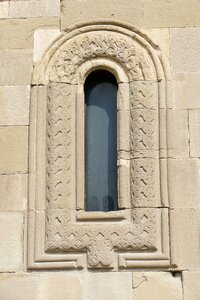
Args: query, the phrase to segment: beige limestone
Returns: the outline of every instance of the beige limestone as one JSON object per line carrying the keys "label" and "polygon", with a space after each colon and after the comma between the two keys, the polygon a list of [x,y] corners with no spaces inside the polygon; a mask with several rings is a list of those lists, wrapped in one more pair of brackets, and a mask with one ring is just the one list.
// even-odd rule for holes
{"label": "beige limestone", "polygon": [[128,22],[138,26],[142,26],[142,1],[134,0],[130,1],[130,0],[117,1],[119,0],[98,0],[94,2],[93,0],[84,1],[74,0],[62,0],[61,10],[62,14],[61,17],[61,21],[62,29],[64,29],[70,25],[81,21],[96,20],[101,18],[105,18],[109,20],[120,20]]}
{"label": "beige limestone", "polygon": [[60,1],[58,0],[31,0],[27,1],[19,0],[17,1],[11,1],[9,4],[9,9],[8,18],[23,18],[40,17],[59,16],[60,12]]}
{"label": "beige limestone", "polygon": [[34,58],[34,62],[36,62],[40,61],[45,53],[51,45],[61,34],[60,30],[58,29],[39,29],[35,31],[34,36],[34,55],[33,53]]}
{"label": "beige limestone", "polygon": [[59,18],[57,17],[53,17],[49,18],[45,17],[43,18],[39,18],[17,19],[6,19],[0,20],[0,49],[10,50],[13,49],[29,49],[33,48],[34,32],[37,28],[59,28]]}
{"label": "beige limestone", "polygon": [[199,86],[200,78],[200,73],[196,72],[188,72],[186,73],[174,73],[173,76],[173,93],[172,102],[170,105],[171,108],[192,109],[200,108],[200,102],[199,98],[200,92],[200,84]]}
{"label": "beige limestone", "polygon": [[133,272],[133,300],[183,300],[182,287],[181,278],[180,274],[174,277],[170,272]]}
{"label": "beige limestone", "polygon": [[190,110],[189,113],[189,122],[190,140],[190,151],[191,157],[200,157],[200,138],[199,140],[200,133],[200,110],[196,109],[198,110]]}
{"label": "beige limestone", "polygon": [[0,238],[1,242],[0,251],[0,272],[12,272],[16,271],[21,270],[22,266],[23,243],[23,216],[21,212],[0,212]]}
{"label": "beige limestone", "polygon": [[160,55],[164,63],[166,71],[167,71],[167,78],[170,74],[170,32],[169,28],[152,28],[150,29],[143,29],[143,32],[147,34],[149,38],[151,38],[154,43],[159,46],[160,50]]}
{"label": "beige limestone", "polygon": [[184,300],[199,300],[200,298],[200,273],[199,271],[195,272],[189,271],[184,271],[183,274],[183,284]]}
{"label": "beige limestone", "polygon": [[8,17],[9,2],[7,1],[3,2],[0,2],[0,19],[3,18],[1,19],[6,18]]}
{"label": "beige limestone", "polygon": [[172,259],[171,263],[174,268],[181,269],[197,270],[200,269],[200,253],[199,249],[200,239],[199,231],[200,225],[200,209],[172,209],[170,212],[170,229],[171,235],[170,233],[171,239],[171,259]]}
{"label": "beige limestone", "polygon": [[159,27],[182,27],[200,25],[200,21],[199,17],[198,12],[200,8],[200,4],[198,0],[192,0],[155,0],[157,1],[151,0],[143,0],[143,26],[152,28]]}
{"label": "beige limestone", "polygon": [[30,84],[31,80],[31,76],[33,64],[32,59],[32,50],[26,49],[20,49],[22,50],[16,49],[18,50],[14,50],[0,51],[0,62],[1,60],[0,69],[0,85],[23,85]]}
{"label": "beige limestone", "polygon": [[132,298],[132,293],[131,289],[132,283],[132,276],[131,272],[119,272],[105,273],[99,272],[101,273],[87,273],[85,274],[84,285],[84,300],[105,300],[109,296],[109,300],[123,300],[121,299],[131,300]]}
{"label": "beige limestone", "polygon": [[[198,27],[196,28],[189,28],[171,29],[171,62],[172,72],[178,73],[191,72],[199,72],[200,70],[200,28]],[[190,2],[189,0],[186,1]]]}
{"label": "beige limestone", "polygon": [[1,156],[0,163],[0,174],[20,172],[25,173],[27,172],[28,154],[28,128],[24,126],[14,126],[10,127],[0,127],[0,158]]}
{"label": "beige limestone", "polygon": [[35,275],[31,275],[23,273],[19,273],[15,274],[6,274],[0,275],[0,294],[1,300],[38,300],[39,290],[38,282],[39,276]]}
{"label": "beige limestone", "polygon": [[0,175],[0,192],[1,190],[0,197],[0,209],[1,211],[6,210],[23,210],[26,208],[27,202],[27,175],[23,174],[16,174],[14,175]]}
{"label": "beige limestone", "polygon": [[56,273],[41,274],[40,277],[40,287],[39,294],[37,300],[85,300],[88,298],[83,298],[84,285],[83,278],[83,274],[80,272],[72,273],[64,273],[62,272],[60,273]]}
{"label": "beige limestone", "polygon": [[[17,0],[0,1],[0,175],[0,272],[20,272],[11,275],[6,273],[0,276],[0,300],[90,300],[130,300],[200,300],[200,259],[199,241],[200,219],[200,56],[200,26],[199,16],[200,4],[199,0],[61,0]],[[90,217],[86,211],[80,211],[86,217],[78,220],[77,211],[56,209],[48,212],[49,221],[45,217],[45,212],[37,209],[46,207],[46,132],[46,100],[52,100],[46,97],[46,87],[34,88],[39,97],[33,99],[31,111],[29,107],[29,98],[32,69],[33,64],[40,62],[43,55],[60,33],[60,21],[63,31],[79,21],[99,20],[105,18],[110,21],[124,21],[145,30],[142,36],[147,44],[138,56],[140,60],[132,60],[141,70],[142,77],[132,83],[135,92],[147,107],[156,110],[158,101],[160,109],[158,121],[153,128],[149,118],[140,113],[146,127],[137,120],[133,127],[138,126],[138,143],[148,141],[146,148],[136,154],[140,157],[141,163],[136,159],[130,160],[129,145],[129,90],[126,76],[120,70],[120,98],[119,113],[122,125],[118,131],[120,135],[118,142],[119,148],[123,150],[119,154],[119,181],[120,201],[124,210],[110,214],[91,212]],[[94,52],[85,47],[84,52],[89,62],[82,67],[81,74],[77,75],[76,71],[80,55],[73,55],[74,51],[80,49],[66,46],[62,59],[58,61],[56,66],[59,76],[56,80],[62,80],[69,64],[65,63],[66,53],[72,52],[72,57],[68,54],[69,61],[74,63],[73,75],[79,83],[91,67],[99,67],[98,62],[118,73],[121,63],[113,68],[115,59],[120,58],[121,50],[114,59],[110,57],[92,59]],[[27,209],[27,174],[18,174],[28,172],[28,138],[29,112],[31,112],[33,137],[29,154],[32,161],[39,157],[35,165],[31,165],[30,183],[31,212],[28,220],[28,228],[36,242],[32,241],[26,250],[26,234],[25,217],[22,212]],[[68,114],[64,118],[65,129],[73,134],[67,137],[68,153],[83,152],[83,146],[75,142],[75,134],[81,130],[80,122],[75,126],[75,116],[70,114],[71,109],[75,111],[75,100],[67,90],[67,100],[72,99],[73,104],[67,107]],[[62,243],[62,253],[56,251],[47,254],[44,245],[45,237],[56,232],[55,239],[59,240],[59,235],[67,232],[68,222],[71,222],[70,240],[76,248],[76,254],[66,250],[68,244]],[[164,80],[159,81],[160,90],[157,97],[157,84],[149,90],[151,76],[156,79],[149,63],[150,56],[145,55],[152,49],[158,69],[162,69],[159,58],[165,61],[163,66],[167,80],[171,79],[170,68],[172,69],[172,98],[170,89],[171,81],[166,89]],[[75,209],[76,203],[76,193],[85,194],[80,190],[76,190],[77,176],[81,177],[80,181],[84,184],[84,168],[82,176],[75,174],[75,165],[81,166],[73,157],[72,162],[73,170],[66,174],[69,204]],[[147,200],[156,196],[156,203],[149,201],[149,206],[154,208],[139,208],[148,204],[140,201],[137,209],[131,210],[129,201],[130,164],[135,168],[132,176],[135,188],[131,190],[134,205],[137,199],[147,194]],[[120,235],[121,243],[119,250],[105,251],[109,244],[109,231],[112,227]],[[83,241],[98,227],[102,228],[90,251],[80,250]],[[124,228],[129,225],[134,218],[134,234],[139,236],[131,240],[137,245],[138,249],[133,252],[127,245],[131,237],[131,232],[124,238]],[[91,267],[96,258],[107,263],[108,272],[86,270]],[[144,250],[140,242],[153,243],[155,231],[158,243],[155,250]],[[27,255],[31,257],[29,267],[42,270],[28,274],[21,273],[27,267],[22,258],[26,259]],[[165,98],[164,93],[167,89],[169,95],[167,117],[167,138],[165,134]],[[167,191],[168,191],[170,208],[159,214],[160,198],[168,206]],[[156,151],[150,152],[148,147],[153,141],[151,133],[156,131]],[[142,159],[144,155],[160,157],[166,158],[158,166],[158,160]],[[145,272],[124,272],[123,268],[145,268]],[[103,32],[101,41],[106,42],[109,50],[113,51],[113,43],[106,40]],[[170,236],[172,265],[169,267],[168,240]],[[41,144],[37,148],[34,131],[37,124],[37,139],[42,140]],[[59,94],[60,86],[55,93],[61,100],[66,94],[66,90]],[[103,43],[94,43],[89,46],[94,45],[94,51],[102,48]],[[37,109],[40,119],[35,123],[34,109]],[[168,154],[170,158],[167,163],[165,147],[168,143]],[[92,232],[83,231],[87,222]],[[114,268],[110,270],[109,259],[110,253]],[[170,273],[169,270],[183,270],[183,273]],[[61,114],[53,118],[59,125]],[[59,232],[59,221],[64,225],[64,230]],[[39,175],[34,182],[36,165]],[[63,141],[61,137],[57,144],[58,150]],[[141,45],[134,43],[136,53]],[[151,167],[156,165],[156,177]],[[151,100],[155,94],[155,102],[152,106]],[[76,272],[68,269],[83,268]],[[148,43],[149,36],[155,43]],[[170,210],[170,222],[166,219]],[[163,268],[163,272],[158,272],[156,268]],[[61,203],[67,204],[65,196]],[[47,187],[54,188],[50,181]],[[37,195],[35,204],[32,196]],[[59,187],[60,181],[53,181]],[[68,188],[72,181],[72,191]],[[37,213],[34,221],[34,208]],[[60,2],[63,7],[60,14]],[[166,199],[162,198],[165,190]],[[118,38],[119,43],[125,40]],[[171,29],[168,27],[184,27]],[[128,111],[122,114],[120,110]],[[50,130],[50,135],[56,133]],[[68,160],[65,166],[69,168]],[[68,126],[71,119],[73,124]],[[107,227],[108,232],[102,230]],[[182,294],[181,275],[183,287]],[[37,108],[34,101],[38,102]],[[46,82],[41,80],[39,84]],[[133,287],[131,283],[133,275]]]}
{"label": "beige limestone", "polygon": [[[165,93],[164,71],[159,58],[159,51],[153,50],[156,46],[148,39],[147,34],[143,35],[139,31],[121,28],[112,24],[104,25],[94,24],[92,32],[85,32],[92,28],[85,25],[82,29],[64,33],[47,53],[43,59],[42,64],[38,63],[33,75],[34,80],[39,86],[32,86],[30,146],[30,206],[33,210],[29,215],[29,268],[68,268],[81,266],[90,269],[108,269],[113,268],[117,271],[121,267],[128,268],[136,265],[140,267],[149,266],[168,266],[169,261],[168,246],[168,224],[167,211],[156,209],[162,205],[160,198],[161,188],[160,179],[163,175],[162,184],[166,182],[166,168],[160,168],[158,158],[160,146],[165,151],[165,144],[158,141],[165,139],[165,114],[158,114],[158,103],[162,102],[163,107],[166,100]],[[85,183],[84,156],[85,123],[84,104],[84,91],[83,86],[85,78],[94,68],[104,68],[113,72],[120,83],[120,89],[118,101],[118,150],[127,154],[119,162],[118,198],[119,206],[125,212],[123,218],[118,212],[114,215],[108,215],[105,211],[101,214],[85,212],[84,224],[80,224],[75,210],[84,209],[85,205],[84,187]],[[40,60],[45,48],[57,36],[58,30],[37,30],[35,34],[34,54],[36,59]],[[135,159],[131,159],[131,173],[129,168],[130,160],[130,146]],[[130,181],[132,187],[131,194],[133,202],[131,207],[129,185]],[[47,212],[38,210],[45,207],[49,208]],[[156,82],[162,78],[162,86]],[[49,82],[47,90],[43,84]],[[134,260],[137,256],[141,257],[139,261]],[[57,255],[59,250],[63,253]],[[145,248],[146,254],[142,255]],[[76,256],[71,252],[76,251]]]}
{"label": "beige limestone", "polygon": [[11,86],[0,86],[0,108],[1,106],[0,113],[0,125],[28,125],[29,123],[29,110],[30,90],[30,86],[28,85],[15,86],[9,85]]}
{"label": "beige limestone", "polygon": [[174,158],[184,158],[189,157],[189,140],[188,119],[188,114],[187,110],[169,109],[167,112],[167,138],[168,156]]}
{"label": "beige limestone", "polygon": [[91,20],[95,20],[98,18],[106,18],[110,20],[120,20],[128,22],[136,26],[147,28],[179,27],[192,26],[200,25],[198,13],[200,5],[198,0],[193,0],[192,6],[190,0],[159,0],[155,1],[143,0],[133,1],[125,0],[121,1],[111,0],[112,1],[99,0],[94,3],[92,0],[86,1],[74,0],[64,0],[62,3],[62,28],[66,27],[70,24],[77,22]]}
{"label": "beige limestone", "polygon": [[169,179],[169,191],[170,207],[177,208],[200,208],[200,203],[199,199],[200,191],[200,161],[197,159],[170,159],[168,163]]}

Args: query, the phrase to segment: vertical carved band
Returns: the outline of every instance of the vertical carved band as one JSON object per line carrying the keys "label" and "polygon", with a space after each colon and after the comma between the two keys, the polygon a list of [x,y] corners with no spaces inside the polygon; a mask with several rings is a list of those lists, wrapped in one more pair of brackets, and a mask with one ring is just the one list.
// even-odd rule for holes
{"label": "vertical carved band", "polygon": [[70,196],[71,190],[71,157],[72,153],[71,144],[71,118],[72,120],[71,103],[72,99],[71,94],[71,89],[70,85],[64,84],[51,84],[48,88],[47,111],[47,144],[46,148],[47,166],[47,206],[49,209],[56,208],[61,208],[65,207]]}

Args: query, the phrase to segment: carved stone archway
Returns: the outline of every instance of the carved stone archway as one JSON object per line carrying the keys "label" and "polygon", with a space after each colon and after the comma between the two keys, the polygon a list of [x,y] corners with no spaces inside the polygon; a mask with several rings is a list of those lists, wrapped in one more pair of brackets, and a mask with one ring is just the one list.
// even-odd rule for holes
{"label": "carved stone archway", "polygon": [[[35,67],[33,78],[31,108],[30,157],[29,230],[28,234],[29,258],[29,268],[82,268],[86,266],[94,268],[165,267],[169,266],[167,187],[167,174],[166,161],[160,158],[166,157],[165,96],[165,76],[159,56],[158,47],[139,31],[123,24],[110,24],[103,22],[94,24],[83,24],[62,35],[46,53],[41,63]],[[95,69],[106,69],[114,74],[118,82],[118,174],[119,212],[85,212],[84,207],[84,101],[83,83],[88,74]]]}

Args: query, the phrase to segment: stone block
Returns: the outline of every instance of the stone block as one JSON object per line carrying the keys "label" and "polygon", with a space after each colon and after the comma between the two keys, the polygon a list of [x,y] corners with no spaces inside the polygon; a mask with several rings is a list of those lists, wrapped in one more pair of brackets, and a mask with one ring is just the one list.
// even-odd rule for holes
{"label": "stone block", "polygon": [[121,299],[131,300],[132,298],[132,292],[131,288],[132,284],[132,275],[130,272],[122,273],[124,272],[118,273],[120,272],[105,273],[102,272],[98,273],[85,273],[84,286],[84,299],[91,300],[105,300],[108,296],[109,300],[123,300]]}
{"label": "stone block", "polygon": [[0,212],[0,238],[1,242],[0,249],[0,272],[12,272],[20,270],[22,266],[23,243],[23,214],[19,212]]}
{"label": "stone block", "polygon": [[61,33],[59,29],[39,29],[35,31],[34,36],[34,62],[37,62],[41,60],[46,51],[51,45],[59,36]]}
{"label": "stone block", "polygon": [[134,0],[130,1],[130,0],[117,1],[119,0],[98,0],[94,2],[93,0],[84,1],[74,0],[63,0],[62,3],[61,10],[62,14],[61,19],[61,23],[62,29],[68,28],[68,26],[77,22],[92,20],[96,20],[101,18],[105,18],[109,20],[120,20],[128,22],[138,26],[142,26],[142,1]]}
{"label": "stone block", "polygon": [[39,276],[35,275],[31,275],[23,273],[20,273],[16,274],[4,274],[0,275],[0,290],[1,300],[38,300],[37,296],[39,292],[38,284],[38,280]]}
{"label": "stone block", "polygon": [[167,78],[169,77],[170,63],[170,33],[169,28],[154,28],[152,29],[143,29],[143,33],[144,32],[149,36],[147,37],[151,38],[154,43],[159,46],[160,50],[161,48],[160,57],[161,57],[163,62],[164,62],[165,71],[167,71],[165,74]]}
{"label": "stone block", "polygon": [[0,163],[0,172],[1,174],[10,173],[20,172],[25,173],[27,172],[28,152],[28,127],[20,126],[19,127],[15,126],[12,126],[8,127],[0,127],[0,158],[1,156]]}
{"label": "stone block", "polygon": [[0,108],[1,106],[0,115],[0,125],[28,125],[29,123],[29,106],[30,90],[30,86],[26,85],[23,85],[19,86],[0,86]]}
{"label": "stone block", "polygon": [[200,272],[195,272],[189,271],[191,272],[185,271],[183,273],[183,286],[184,296],[184,300],[199,300],[200,298],[200,286],[199,281],[200,283]]}
{"label": "stone block", "polygon": [[41,274],[40,277],[40,291],[37,300],[73,300],[82,300],[87,298],[83,298],[83,274],[77,272],[75,273],[69,272],[71,273],[65,274],[67,273],[55,273]]}
{"label": "stone block", "polygon": [[172,102],[170,105],[171,108],[189,109],[193,109],[200,108],[200,103],[199,99],[200,91],[200,84],[199,86],[200,78],[200,73],[193,72],[195,73],[174,73],[173,75],[172,92],[173,90]]}
{"label": "stone block", "polygon": [[[189,28],[171,29],[171,58],[172,72],[180,73],[189,72],[199,72],[200,70],[200,29],[199,27],[197,28]],[[199,5],[200,7],[200,2]]]}
{"label": "stone block", "polygon": [[15,49],[29,49],[33,48],[33,42],[34,30],[38,28],[59,28],[59,19],[58,17],[54,17],[48,18],[49,17],[45,17],[44,18],[40,18],[18,19],[7,19],[1,20],[0,27],[0,37],[1,35],[0,44],[0,49],[8,50]]}
{"label": "stone block", "polygon": [[181,276],[175,276],[174,278],[170,272],[134,272],[133,275],[133,300],[151,300],[149,299],[156,300],[183,300]]}
{"label": "stone block", "polygon": [[8,17],[8,15],[9,1],[4,1],[6,2],[2,1],[4,2],[0,2],[0,19],[3,18],[1,19],[6,18]]}
{"label": "stone block", "polygon": [[200,119],[200,109],[198,110],[190,110],[189,113],[189,122],[190,140],[190,151],[191,157],[200,157]]}
{"label": "stone block", "polygon": [[155,28],[160,27],[177,27],[196,26],[200,25],[200,21],[198,13],[200,9],[200,2],[197,0],[193,0],[191,6],[191,0],[144,0],[143,7],[143,27]]}
{"label": "stone block", "polygon": [[0,85],[23,85],[30,84],[31,80],[31,76],[33,64],[32,59],[32,50],[26,49],[19,49],[21,50],[16,50],[0,51],[0,62],[1,60],[0,69]]}
{"label": "stone block", "polygon": [[153,81],[134,81],[130,83],[130,109],[154,109],[158,109],[158,86],[157,82]]}
{"label": "stone block", "polygon": [[43,17],[47,16],[51,17],[52,16],[59,16],[60,14],[60,0],[31,0],[27,1],[21,0],[17,0],[19,1],[11,1],[9,4],[9,8],[8,17],[11,18],[26,18]]}
{"label": "stone block", "polygon": [[189,140],[188,119],[188,112],[185,110],[175,110],[169,109],[167,112],[167,138],[168,156],[174,158],[184,158],[189,157]]}
{"label": "stone block", "polygon": [[200,225],[200,209],[174,209],[170,211],[170,233],[171,241],[171,264],[174,268],[181,269],[197,270],[200,269],[200,253],[199,249],[200,239],[199,231]]}
{"label": "stone block", "polygon": [[0,192],[1,190],[0,197],[0,210],[23,210],[26,208],[27,196],[27,175],[23,174],[16,174],[14,175],[0,175]]}
{"label": "stone block", "polygon": [[200,161],[197,159],[170,159],[168,162],[168,172],[169,192],[170,206],[174,208],[200,208],[200,203],[199,199],[200,191]]}

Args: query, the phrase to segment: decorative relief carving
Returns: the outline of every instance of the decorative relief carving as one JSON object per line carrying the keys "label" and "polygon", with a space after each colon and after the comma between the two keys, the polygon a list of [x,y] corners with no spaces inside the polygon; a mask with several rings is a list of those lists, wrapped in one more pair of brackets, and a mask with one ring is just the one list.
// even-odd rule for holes
{"label": "decorative relief carving", "polygon": [[78,67],[86,61],[96,58],[105,58],[113,60],[125,67],[129,76],[130,80],[153,80],[155,76],[155,71],[151,61],[145,50],[136,43],[133,39],[125,38],[122,34],[111,32],[95,32],[81,35],[67,42],[57,51],[53,66],[50,71],[50,80],[53,82],[72,82]]}
{"label": "decorative relief carving", "polygon": [[[111,30],[98,30],[79,34],[72,38],[66,39],[56,51],[49,61],[45,77],[49,83],[47,95],[47,107],[39,114],[32,117],[32,131],[36,128],[35,123],[41,116],[46,115],[46,125],[41,130],[46,133],[46,141],[38,131],[33,133],[33,137],[37,135],[37,141],[46,152],[46,167],[46,194],[42,200],[37,198],[36,193],[32,192],[34,206],[42,201],[42,213],[37,213],[30,220],[32,228],[30,231],[31,249],[36,247],[29,258],[30,265],[55,268],[58,262],[64,267],[67,260],[70,266],[78,267],[78,263],[71,263],[72,260],[76,262],[76,257],[86,253],[89,268],[108,268],[117,267],[118,263],[116,256],[126,252],[127,260],[134,255],[145,253],[143,265],[154,264],[151,254],[160,259],[160,253],[163,253],[163,237],[159,236],[162,231],[162,212],[155,208],[149,208],[160,204],[159,142],[158,87],[156,69],[152,59],[153,55],[148,55],[152,50],[146,41],[144,46],[135,38],[137,34],[130,35]],[[80,69],[85,62],[90,61],[92,66],[93,59],[97,60],[98,58],[107,60],[122,69],[124,74],[128,75],[129,83],[125,80],[120,81],[121,91],[125,90],[124,96],[129,98],[125,106],[121,105],[119,110],[130,111],[130,119],[126,122],[128,129],[128,145],[126,151],[130,151],[130,176],[128,171],[127,180],[130,184],[123,195],[127,200],[126,205],[122,206],[126,213],[124,219],[106,218],[106,222],[93,218],[91,222],[86,217],[83,222],[77,221],[76,214],[77,197],[73,184],[81,180],[80,175],[74,168],[81,161],[76,161],[79,153],[83,150],[83,136],[79,146],[76,139],[75,132],[85,129],[75,128],[74,118],[78,119],[77,111],[83,114],[83,108],[75,109],[77,103],[84,102],[79,83]],[[44,214],[45,216],[45,233],[42,238],[37,236],[40,232],[39,224],[44,224]],[[41,164],[41,159],[39,155],[32,163],[37,172],[37,165]],[[33,187],[40,189],[40,185],[32,177]],[[36,240],[42,241],[42,246],[37,244]],[[129,116],[129,112],[120,116]],[[39,195],[44,195],[43,188]],[[44,100],[39,98],[37,103]],[[159,69],[163,69],[160,64]],[[129,200],[131,195],[131,205]],[[167,240],[165,231],[165,241]],[[123,176],[121,172],[119,176]]]}
{"label": "decorative relief carving", "polygon": [[139,250],[156,250],[156,244],[157,240],[156,233],[156,213],[155,209],[133,209],[132,223],[113,223],[109,225],[105,223],[99,224],[95,223],[89,224],[68,224],[69,216],[66,211],[66,218],[57,210],[56,212],[48,212],[47,217],[47,226],[46,237],[47,235],[46,248],[47,251],[87,251],[88,255],[88,263],[89,267],[113,267],[113,251],[116,250],[128,251]]}
{"label": "decorative relief carving", "polygon": [[130,83],[130,109],[158,109],[158,83],[154,81],[136,81]]}
{"label": "decorative relief carving", "polygon": [[70,198],[71,190],[71,163],[72,157],[71,138],[72,140],[71,131],[71,125],[72,113],[71,109],[72,93],[72,89],[70,85],[64,84],[52,84],[48,86],[47,107],[47,144],[46,148],[47,166],[47,208],[58,208],[65,207],[69,203],[68,198]]}
{"label": "decorative relief carving", "polygon": [[132,159],[131,162],[131,172],[130,176],[131,194],[131,198],[132,206],[154,206],[159,203],[158,202],[158,193],[157,186],[159,182],[158,160],[154,159],[150,159],[145,158],[141,159]]}
{"label": "decorative relief carving", "polygon": [[131,151],[152,150],[157,150],[158,148],[158,116],[157,117],[158,112],[156,110],[144,109],[132,109],[130,112],[130,143]]}

